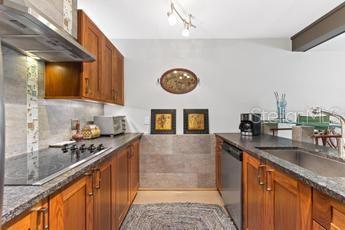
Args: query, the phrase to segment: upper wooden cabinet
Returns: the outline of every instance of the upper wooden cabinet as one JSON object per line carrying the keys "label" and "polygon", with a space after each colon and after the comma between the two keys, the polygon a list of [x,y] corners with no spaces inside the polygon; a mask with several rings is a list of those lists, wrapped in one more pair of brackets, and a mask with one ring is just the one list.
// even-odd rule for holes
{"label": "upper wooden cabinet", "polygon": [[293,229],[306,230],[310,230],[312,226],[312,188],[297,180],[281,172],[275,168],[262,162],[246,153],[244,153],[243,160],[244,199],[244,229],[287,230]]}
{"label": "upper wooden cabinet", "polygon": [[83,63],[82,66],[81,78],[82,80],[82,96],[92,99],[101,99],[101,88],[102,66],[102,61],[106,62],[107,60],[103,60],[102,52],[104,51],[103,47],[105,46],[103,42],[105,37],[95,24],[92,21],[84,12],[79,10],[78,13],[78,20],[79,24],[78,29],[78,40],[81,45],[85,47],[88,51],[92,53],[96,59],[96,61],[89,63]]}
{"label": "upper wooden cabinet", "polygon": [[114,47],[113,48],[113,72],[112,70],[113,76],[112,89],[113,89],[115,104],[124,105],[124,58],[122,54]]}
{"label": "upper wooden cabinet", "polygon": [[91,100],[99,102],[110,103],[124,105],[124,57],[111,42],[83,11],[78,10],[78,41],[90,52],[94,55],[96,61],[89,63],[46,63],[45,82],[45,97],[48,99],[80,99]]}

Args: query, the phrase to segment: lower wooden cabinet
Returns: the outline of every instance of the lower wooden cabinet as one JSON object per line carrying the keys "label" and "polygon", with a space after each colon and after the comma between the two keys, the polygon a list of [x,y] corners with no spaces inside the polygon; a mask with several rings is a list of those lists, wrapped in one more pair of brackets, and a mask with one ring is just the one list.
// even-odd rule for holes
{"label": "lower wooden cabinet", "polygon": [[48,204],[47,200],[43,200],[45,201],[42,201],[38,204],[22,217],[17,221],[13,223],[8,223],[5,227],[4,225],[2,229],[9,230],[40,230],[44,230],[49,228],[48,209]]}
{"label": "lower wooden cabinet", "polygon": [[111,160],[110,160],[98,166],[100,167],[94,170],[94,176],[94,229],[107,230],[112,230],[114,220],[112,218],[112,211],[113,207],[112,202],[113,198],[112,194],[113,188],[113,179],[112,181],[113,173],[114,169],[115,171],[115,166]]}
{"label": "lower wooden cabinet", "polygon": [[330,230],[341,230],[345,229],[345,205],[331,198],[326,195],[314,190],[313,193],[313,219],[315,224],[313,224],[313,230],[323,229]]}
{"label": "lower wooden cabinet", "polygon": [[265,188],[266,192],[265,201],[265,212],[267,229],[278,229],[287,230],[294,229],[309,230],[312,225],[312,188],[270,166],[266,166],[265,171],[266,177]]}
{"label": "lower wooden cabinet", "polygon": [[71,185],[59,193],[51,197],[49,201],[49,230],[93,230],[93,195],[92,180],[92,176],[86,176]]}
{"label": "lower wooden cabinet", "polygon": [[312,188],[281,172],[275,168],[262,162],[244,152],[243,163],[244,197],[244,221],[245,229],[285,230],[298,229],[311,229],[312,225]]}
{"label": "lower wooden cabinet", "polygon": [[265,203],[265,193],[263,168],[265,166],[261,164],[259,160],[248,155],[249,154],[243,153],[243,180],[244,184],[243,189],[244,195],[243,197],[244,205],[243,209],[244,213],[243,217],[244,217],[243,225],[245,226],[245,229],[254,230],[261,230],[265,229],[265,215],[264,211]]}
{"label": "lower wooden cabinet", "polygon": [[116,194],[116,221],[119,227],[120,225],[124,219],[130,206],[129,181],[129,164],[130,152],[130,148],[126,148],[122,150],[117,154],[116,165],[116,179],[117,183]]}
{"label": "lower wooden cabinet", "polygon": [[131,150],[129,162],[129,171],[130,169],[129,178],[129,190],[130,196],[129,194],[130,201],[131,203],[135,199],[139,186],[139,149],[140,149],[139,145],[140,145],[139,141],[136,141],[132,144],[131,149]]}

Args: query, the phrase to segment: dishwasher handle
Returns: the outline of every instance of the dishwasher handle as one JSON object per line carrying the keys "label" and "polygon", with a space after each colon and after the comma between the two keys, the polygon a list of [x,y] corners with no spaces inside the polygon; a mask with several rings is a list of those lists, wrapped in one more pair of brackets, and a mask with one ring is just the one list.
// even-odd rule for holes
{"label": "dishwasher handle", "polygon": [[222,151],[230,155],[235,158],[239,161],[242,161],[242,157],[243,155],[242,150],[239,149],[234,146],[231,145],[227,143],[224,143],[222,147]]}

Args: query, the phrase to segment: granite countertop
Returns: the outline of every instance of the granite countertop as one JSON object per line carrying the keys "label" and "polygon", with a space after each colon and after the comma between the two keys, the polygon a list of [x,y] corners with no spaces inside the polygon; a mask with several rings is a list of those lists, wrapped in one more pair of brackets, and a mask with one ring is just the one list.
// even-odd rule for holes
{"label": "granite countertop", "polygon": [[110,148],[110,149],[86,162],[48,182],[40,186],[4,186],[4,196],[2,218],[2,225],[8,222],[34,206],[41,200],[54,193],[71,182],[77,179],[86,173],[88,170],[109,158],[114,151],[124,146],[135,139],[143,135],[139,133],[130,133],[128,134],[120,135],[113,138],[109,137],[103,137],[90,141],[85,141],[85,143],[91,142],[97,144],[101,143]]}
{"label": "granite countertop", "polygon": [[344,159],[339,158],[338,155],[337,150],[326,147],[313,144],[298,142],[289,139],[268,135],[264,135],[253,137],[244,137],[237,133],[217,133],[216,136],[220,137],[226,142],[246,152],[259,159],[264,160],[286,173],[311,186],[317,190],[328,195],[333,198],[345,203],[345,177],[325,177],[321,176],[316,173],[292,163],[289,162],[257,148],[255,147],[294,147],[301,148],[313,154],[329,158],[343,162],[345,162]]}

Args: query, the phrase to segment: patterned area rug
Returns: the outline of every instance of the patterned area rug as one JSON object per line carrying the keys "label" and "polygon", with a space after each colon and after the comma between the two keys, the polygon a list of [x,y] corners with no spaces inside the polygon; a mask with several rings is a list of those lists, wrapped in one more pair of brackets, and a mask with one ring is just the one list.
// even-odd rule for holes
{"label": "patterned area rug", "polygon": [[194,230],[236,230],[236,229],[231,220],[222,208],[217,205],[191,203],[164,203],[160,204],[132,205],[124,222],[121,227],[121,230]]}

